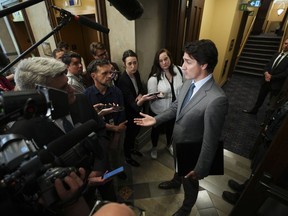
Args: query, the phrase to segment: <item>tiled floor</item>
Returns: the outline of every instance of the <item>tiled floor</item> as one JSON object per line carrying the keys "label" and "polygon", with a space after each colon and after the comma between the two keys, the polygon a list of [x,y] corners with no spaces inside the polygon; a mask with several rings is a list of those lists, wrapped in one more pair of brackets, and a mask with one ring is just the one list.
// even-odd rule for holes
{"label": "tiled floor", "polygon": [[[141,166],[136,168],[126,165],[126,172],[129,177],[126,181],[117,179],[119,187],[119,196],[122,201],[134,203],[135,206],[145,210],[145,216],[170,216],[181,206],[183,199],[183,186],[179,189],[162,190],[158,188],[158,184],[163,181],[171,179],[174,173],[173,162],[173,158],[172,157],[166,148],[162,139],[159,144],[158,149],[158,156],[157,160],[151,159],[150,155],[151,143],[148,143],[140,149],[144,156],[140,158],[135,156],[136,160],[140,162]],[[233,206],[223,200],[221,196],[224,190],[230,190],[227,184],[228,180],[232,178],[239,182],[243,182],[250,176],[250,161],[247,159],[226,150],[224,150],[224,158],[225,174],[222,176],[210,176],[200,181],[200,189],[197,201],[191,212],[190,216],[228,216]]]}

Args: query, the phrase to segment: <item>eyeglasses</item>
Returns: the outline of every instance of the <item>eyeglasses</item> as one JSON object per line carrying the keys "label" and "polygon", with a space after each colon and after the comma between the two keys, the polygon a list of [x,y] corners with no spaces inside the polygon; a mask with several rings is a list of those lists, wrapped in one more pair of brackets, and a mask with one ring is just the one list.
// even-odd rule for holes
{"label": "eyeglasses", "polygon": [[[97,200],[90,213],[89,216],[91,216],[96,212],[102,207],[107,204],[112,203],[111,201],[103,201]],[[126,204],[129,208],[133,209],[132,210],[135,214],[135,216],[145,216],[145,210],[135,206],[131,204],[129,204],[123,203]]]}

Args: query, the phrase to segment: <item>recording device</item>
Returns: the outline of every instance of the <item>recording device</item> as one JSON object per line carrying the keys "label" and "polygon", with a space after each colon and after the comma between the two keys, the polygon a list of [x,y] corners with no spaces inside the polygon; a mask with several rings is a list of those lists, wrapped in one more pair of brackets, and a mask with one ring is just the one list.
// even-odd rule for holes
{"label": "recording device", "polygon": [[[59,138],[53,141],[47,145],[46,149],[39,149],[33,141],[25,140],[25,138],[20,135],[10,134],[0,135],[0,187],[6,187],[13,188],[15,194],[22,193],[23,197],[30,197],[44,195],[47,202],[46,205],[51,205],[60,200],[56,195],[55,188],[51,186],[56,178],[60,176],[63,178],[68,174],[74,170],[66,167],[80,167],[88,168],[91,164],[91,159],[95,157],[97,147],[97,138],[94,133],[94,130],[97,124],[94,120],[90,120]],[[90,133],[94,134],[89,137]]]}
{"label": "recording device", "polygon": [[106,34],[110,33],[108,32],[111,30],[104,26],[99,24],[92,20],[83,16],[80,16],[74,15],[70,12],[66,10],[59,8],[53,5],[52,4],[52,8],[53,8],[59,11],[62,17],[63,16],[75,18],[73,19],[81,24],[94,29],[96,30],[104,33]]}
{"label": "recording device", "polygon": [[101,106],[96,106],[96,109],[99,111],[103,110],[101,109],[113,108],[114,113],[115,112],[119,112],[124,110],[125,108],[122,106],[110,104],[104,104]]}
{"label": "recording device", "polygon": [[[57,178],[61,179],[62,180],[72,172],[78,173],[77,172],[76,168],[72,167],[57,167],[55,168],[51,168],[47,170],[44,174],[37,179],[37,183],[39,186],[41,192],[40,193],[41,199],[43,199],[46,206],[49,206],[55,202],[55,197],[57,197],[58,196],[54,187],[54,183]],[[64,186],[68,187],[64,181],[63,180]]]}
{"label": "recording device", "polygon": [[20,117],[23,117],[29,119],[36,116],[51,116],[52,119],[56,119],[68,114],[68,100],[67,93],[63,91],[53,88],[40,85],[36,85],[36,90],[16,91],[0,92],[0,127]]}
{"label": "recording device", "polygon": [[[44,149],[40,149],[33,140],[28,140],[20,134],[4,134],[0,135],[0,189],[7,189],[11,195],[19,200],[23,200],[23,203],[30,203],[31,207],[35,201],[35,197],[44,196],[46,205],[51,206],[60,202],[54,187],[54,182],[56,178],[62,179],[76,169],[73,167],[79,167],[90,168],[91,164],[94,159],[97,152],[98,140],[95,131],[97,124],[95,120],[90,120],[75,128],[68,133],[49,143]],[[68,102],[66,107],[61,107],[60,99],[63,106],[68,97],[66,92],[64,97],[57,98],[65,93],[55,89],[47,88],[42,86],[36,91],[3,93],[0,97],[1,112],[0,119],[1,125],[7,123],[7,119],[11,122],[23,117],[27,112],[32,114],[28,118],[36,117],[45,118],[49,115],[56,117],[61,117],[66,115],[69,109]],[[27,104],[34,104],[29,107],[27,111]]]}
{"label": "recording device", "polygon": [[137,0],[120,0],[122,1],[116,0],[108,0],[123,16],[129,20],[136,20],[134,19],[140,18],[144,11],[142,4]]}
{"label": "recording device", "polygon": [[118,168],[104,174],[102,178],[105,179],[111,178],[112,177],[124,171],[124,167],[122,166]]}
{"label": "recording device", "polygon": [[159,92],[155,92],[153,93],[149,93],[148,96],[153,96],[153,95],[157,96],[157,95],[161,93]]}
{"label": "recording device", "polygon": [[149,93],[148,96],[156,96],[158,100],[159,99],[163,99],[164,98],[164,94],[161,92],[156,92],[152,93]]}
{"label": "recording device", "polygon": [[[108,0],[121,14],[129,20],[134,20],[138,18],[142,15],[144,10],[142,4],[137,0],[120,0],[122,1],[116,0]],[[22,2],[8,8],[6,8],[0,11],[0,18],[4,16],[6,16],[17,11],[21,10],[38,3],[44,0],[28,0],[23,2]]]}
{"label": "recording device", "polygon": [[1,17],[6,16],[17,11],[21,10],[38,3],[44,0],[27,0],[29,1],[25,1],[12,6],[4,9],[0,11],[0,18],[3,18]]}

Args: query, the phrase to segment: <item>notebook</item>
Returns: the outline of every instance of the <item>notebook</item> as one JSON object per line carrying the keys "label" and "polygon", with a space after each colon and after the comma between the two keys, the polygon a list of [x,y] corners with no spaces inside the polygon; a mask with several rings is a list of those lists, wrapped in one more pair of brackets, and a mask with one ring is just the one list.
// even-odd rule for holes
{"label": "notebook", "polygon": [[[193,170],[198,160],[199,155],[201,150],[201,147],[202,143],[194,143],[188,142],[186,143],[176,143],[175,148],[176,146],[176,152],[178,171],[178,175],[180,176],[184,176],[188,173]],[[219,142],[216,154],[211,167],[210,170],[209,175],[223,175],[224,173],[224,164],[223,147],[223,143],[224,142],[220,141]]]}

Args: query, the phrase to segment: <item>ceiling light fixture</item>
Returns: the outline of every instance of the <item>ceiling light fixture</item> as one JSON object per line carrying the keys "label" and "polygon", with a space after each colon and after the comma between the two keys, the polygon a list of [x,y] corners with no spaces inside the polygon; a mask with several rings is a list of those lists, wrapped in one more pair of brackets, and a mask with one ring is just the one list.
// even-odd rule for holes
{"label": "ceiling light fixture", "polygon": [[286,6],[284,2],[281,2],[278,7],[277,9],[277,13],[279,17],[285,10],[286,8]]}

